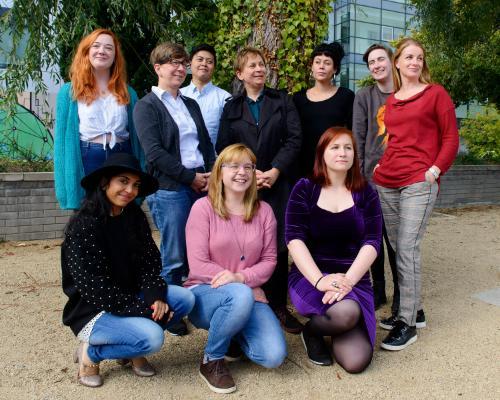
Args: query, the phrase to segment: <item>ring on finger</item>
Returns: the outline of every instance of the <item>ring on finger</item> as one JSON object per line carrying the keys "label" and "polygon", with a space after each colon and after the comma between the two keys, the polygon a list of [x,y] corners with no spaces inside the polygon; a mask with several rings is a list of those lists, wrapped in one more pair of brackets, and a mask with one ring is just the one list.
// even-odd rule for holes
{"label": "ring on finger", "polygon": [[338,283],[336,281],[332,281],[331,286],[337,288],[339,288]]}

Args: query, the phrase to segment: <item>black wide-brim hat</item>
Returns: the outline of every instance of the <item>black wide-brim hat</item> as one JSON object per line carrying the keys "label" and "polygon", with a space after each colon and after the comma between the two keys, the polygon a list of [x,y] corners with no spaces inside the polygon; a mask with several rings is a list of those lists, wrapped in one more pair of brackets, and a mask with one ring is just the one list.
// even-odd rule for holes
{"label": "black wide-brim hat", "polygon": [[125,171],[137,174],[140,178],[141,184],[140,182],[138,197],[144,197],[157,191],[159,187],[158,180],[150,174],[146,173],[141,170],[139,161],[133,155],[126,153],[113,153],[102,163],[101,167],[84,177],[81,181],[81,185],[85,190],[90,191],[97,187],[103,176],[115,175]]}

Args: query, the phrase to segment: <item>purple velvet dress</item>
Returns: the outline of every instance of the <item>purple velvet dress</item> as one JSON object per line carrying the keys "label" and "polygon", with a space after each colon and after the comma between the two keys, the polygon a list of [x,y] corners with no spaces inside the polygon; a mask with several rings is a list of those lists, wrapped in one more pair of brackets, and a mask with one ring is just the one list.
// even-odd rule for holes
{"label": "purple velvet dress", "polygon": [[[322,188],[307,179],[301,179],[295,186],[290,197],[286,212],[286,244],[295,239],[302,240],[308,248],[315,262],[324,275],[332,273],[345,273],[349,268],[363,245],[371,245],[379,252],[382,233],[382,219],[380,205],[377,193],[369,184],[360,192],[352,192],[354,206],[336,214],[318,207],[317,202]],[[291,301],[301,315],[307,316],[316,315],[324,315],[326,311],[331,305],[322,303],[323,292],[315,289],[293,263],[289,276],[288,284]],[[376,322],[372,288],[368,271],[345,298],[355,300],[360,306],[369,338],[373,348],[375,342]]]}

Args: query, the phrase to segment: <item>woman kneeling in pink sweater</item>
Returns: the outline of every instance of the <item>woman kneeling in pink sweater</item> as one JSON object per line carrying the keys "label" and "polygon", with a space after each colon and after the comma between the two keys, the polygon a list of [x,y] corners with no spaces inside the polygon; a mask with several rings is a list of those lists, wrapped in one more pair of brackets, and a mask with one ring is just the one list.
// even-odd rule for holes
{"label": "woman kneeling in pink sweater", "polygon": [[197,302],[188,317],[195,326],[208,330],[208,339],[199,373],[212,391],[219,393],[231,393],[237,389],[224,360],[232,361],[238,358],[241,349],[251,361],[268,368],[279,367],[287,355],[285,339],[278,320],[268,305],[262,286],[271,276],[276,264],[276,221],[272,210],[268,204],[258,200],[255,170],[256,157],[251,150],[242,144],[235,144],[224,149],[218,157],[212,170],[207,197],[200,199],[193,205],[186,227],[186,238],[188,259],[190,270],[185,286],[191,288]]}

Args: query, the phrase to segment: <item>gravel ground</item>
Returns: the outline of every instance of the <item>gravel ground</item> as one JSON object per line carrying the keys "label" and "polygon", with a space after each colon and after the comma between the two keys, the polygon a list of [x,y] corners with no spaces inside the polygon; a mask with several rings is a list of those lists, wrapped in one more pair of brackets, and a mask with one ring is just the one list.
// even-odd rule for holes
{"label": "gravel ground", "polygon": [[[308,362],[299,336],[287,335],[289,356],[283,365],[275,370],[266,370],[247,361],[238,362],[229,365],[239,389],[231,395],[216,395],[209,390],[199,377],[197,371],[207,333],[193,328],[188,336],[180,338],[167,335],[162,351],[149,358],[160,373],[151,379],[135,377],[131,371],[110,361],[101,363],[105,384],[99,389],[85,388],[75,383],[76,367],[70,358],[77,343],[70,330],[60,322],[65,299],[60,286],[59,241],[8,242],[0,244],[0,333],[1,343],[0,372],[0,399],[149,399],[217,399],[221,398],[270,399],[474,399],[500,399],[500,308],[473,298],[474,294],[500,287],[500,207],[483,207],[457,210],[440,210],[433,215],[423,245],[423,297],[428,327],[418,331],[418,342],[400,352],[386,352],[378,347],[386,331],[378,331],[377,346],[372,364],[364,373],[349,376],[340,366],[319,367]],[[388,304],[378,312],[379,319],[388,316],[390,312]]]}

